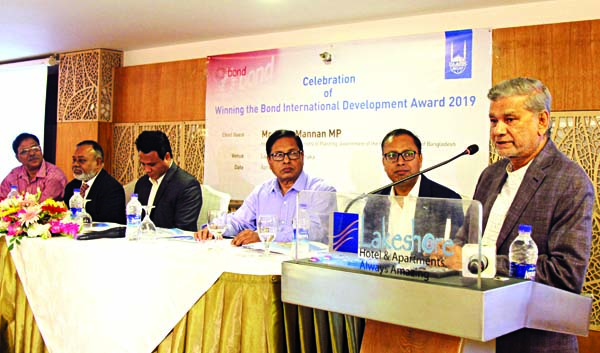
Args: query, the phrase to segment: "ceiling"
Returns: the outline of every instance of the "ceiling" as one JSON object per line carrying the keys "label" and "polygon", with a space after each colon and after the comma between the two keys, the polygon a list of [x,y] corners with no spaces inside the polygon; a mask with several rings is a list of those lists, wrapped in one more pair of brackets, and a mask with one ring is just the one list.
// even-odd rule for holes
{"label": "ceiling", "polygon": [[536,0],[435,0],[375,0],[371,1],[359,0],[200,0],[194,1],[172,0],[101,0],[91,1],[55,0],[51,1],[35,0],[0,0],[0,63],[49,54],[96,48],[106,48],[126,51],[168,45],[248,35],[383,19],[540,1]]}

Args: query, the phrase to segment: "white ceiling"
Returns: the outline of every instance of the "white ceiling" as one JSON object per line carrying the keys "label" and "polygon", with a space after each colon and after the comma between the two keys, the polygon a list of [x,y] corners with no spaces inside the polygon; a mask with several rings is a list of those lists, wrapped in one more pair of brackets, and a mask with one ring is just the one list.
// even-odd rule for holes
{"label": "white ceiling", "polygon": [[159,46],[306,28],[444,12],[541,1],[535,0],[375,0],[200,0],[193,1],[173,0],[91,0],[0,0],[0,62],[70,51],[97,48],[107,48],[125,51]]}

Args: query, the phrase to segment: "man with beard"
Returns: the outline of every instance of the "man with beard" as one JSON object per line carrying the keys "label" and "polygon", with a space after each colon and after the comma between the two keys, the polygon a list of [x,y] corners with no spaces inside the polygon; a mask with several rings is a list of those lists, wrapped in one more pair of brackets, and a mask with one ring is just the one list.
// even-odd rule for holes
{"label": "man with beard", "polygon": [[10,191],[12,185],[16,185],[19,193],[25,193],[36,194],[38,189],[41,191],[40,202],[46,199],[51,198],[55,200],[63,200],[63,193],[67,180],[64,174],[59,168],[52,164],[45,161],[43,155],[39,140],[35,135],[28,133],[22,133],[15,138],[12,145],[15,156],[22,165],[14,168],[5,178],[0,185],[0,198],[5,198]]}
{"label": "man with beard", "polygon": [[86,211],[90,214],[94,222],[110,222],[122,224],[126,223],[125,206],[125,194],[123,186],[107,172],[103,169],[104,163],[104,155],[102,147],[96,142],[91,140],[86,140],[76,144],[76,149],[72,157],[72,170],[75,179],[68,183],[65,188],[64,196],[67,203],[73,194],[73,189],[79,189],[82,196],[85,200],[89,200],[85,206]]}

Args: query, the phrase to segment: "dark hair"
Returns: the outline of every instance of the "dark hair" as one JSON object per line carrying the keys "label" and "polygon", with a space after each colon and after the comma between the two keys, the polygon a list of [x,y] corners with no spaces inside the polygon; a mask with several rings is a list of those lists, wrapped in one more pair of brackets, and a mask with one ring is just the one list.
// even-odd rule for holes
{"label": "dark hair", "polygon": [[156,151],[160,159],[164,160],[167,151],[173,159],[173,154],[169,140],[165,133],[161,131],[156,130],[154,131],[143,131],[137,138],[135,142],[137,150],[142,152],[146,154],[151,152]]}
{"label": "dark hair", "polygon": [[87,145],[91,146],[94,151],[96,155],[96,157],[100,157],[103,163],[104,161],[104,154],[103,149],[100,144],[95,141],[91,140],[86,140],[79,142],[76,146],[76,147],[80,147],[86,145]]}
{"label": "dark hair", "polygon": [[399,136],[406,135],[410,136],[413,140],[417,148],[417,149],[416,153],[421,154],[421,147],[422,147],[420,139],[413,133],[410,131],[406,129],[396,129],[387,133],[384,137],[381,143],[381,147],[382,151],[387,140],[393,137]]}
{"label": "dark hair", "polygon": [[270,135],[266,143],[266,147],[267,157],[271,154],[272,147],[276,141],[282,138],[286,137],[290,137],[294,138],[298,147],[300,151],[303,151],[303,144],[301,139],[294,131],[288,130],[277,130]]}
{"label": "dark hair", "polygon": [[16,156],[18,153],[18,148],[23,141],[27,139],[33,139],[38,145],[40,144],[39,139],[35,135],[28,133],[20,133],[14,140],[12,146],[13,150]]}

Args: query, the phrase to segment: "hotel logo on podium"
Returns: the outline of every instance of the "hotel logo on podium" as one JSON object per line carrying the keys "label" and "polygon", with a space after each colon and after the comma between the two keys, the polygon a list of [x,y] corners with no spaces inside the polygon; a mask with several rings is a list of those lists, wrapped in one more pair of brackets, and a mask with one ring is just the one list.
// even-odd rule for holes
{"label": "hotel logo on podium", "polygon": [[333,212],[332,216],[332,229],[331,234],[333,235],[332,246],[332,250],[338,252],[345,252],[357,254],[359,246],[359,215],[354,213],[337,212]]}

